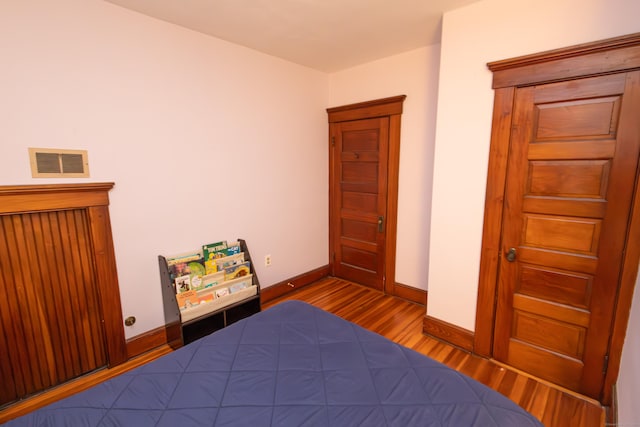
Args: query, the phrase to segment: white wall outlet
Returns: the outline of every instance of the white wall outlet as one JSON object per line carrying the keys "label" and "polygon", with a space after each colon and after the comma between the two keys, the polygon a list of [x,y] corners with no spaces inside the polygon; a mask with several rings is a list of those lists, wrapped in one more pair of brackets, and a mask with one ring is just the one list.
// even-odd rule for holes
{"label": "white wall outlet", "polygon": [[269,255],[265,255],[265,257],[264,262],[265,266],[271,266],[272,261],[270,253]]}

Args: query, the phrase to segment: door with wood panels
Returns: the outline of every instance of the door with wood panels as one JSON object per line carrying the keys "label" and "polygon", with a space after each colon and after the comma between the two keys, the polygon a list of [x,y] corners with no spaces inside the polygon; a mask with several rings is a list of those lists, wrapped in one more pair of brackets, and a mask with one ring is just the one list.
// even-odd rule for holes
{"label": "door with wood panels", "polygon": [[595,398],[600,395],[607,366],[607,357],[638,164],[640,141],[640,72],[636,71],[516,88],[507,169],[501,244],[493,352],[495,358],[537,376]]}
{"label": "door with wood panels", "polygon": [[330,129],[334,168],[333,185],[332,221],[334,264],[334,275],[381,290],[384,286],[385,264],[385,229],[387,198],[387,171],[389,132],[389,117],[376,118],[332,123]]}

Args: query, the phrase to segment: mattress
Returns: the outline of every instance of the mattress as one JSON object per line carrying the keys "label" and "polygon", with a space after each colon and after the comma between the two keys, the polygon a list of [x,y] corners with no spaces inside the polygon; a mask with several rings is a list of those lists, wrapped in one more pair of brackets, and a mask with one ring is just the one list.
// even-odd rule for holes
{"label": "mattress", "polygon": [[535,418],[507,398],[482,384],[438,362],[338,317],[300,301],[287,301],[233,324],[145,365],[10,422],[8,426],[258,426],[448,426],[462,427],[481,426],[542,426]]}

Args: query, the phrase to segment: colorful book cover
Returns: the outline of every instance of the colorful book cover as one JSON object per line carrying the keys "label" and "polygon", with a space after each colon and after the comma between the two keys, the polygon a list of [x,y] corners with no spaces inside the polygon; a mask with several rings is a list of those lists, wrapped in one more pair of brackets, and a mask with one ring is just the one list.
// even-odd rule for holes
{"label": "colorful book cover", "polygon": [[203,245],[202,250],[205,261],[210,259],[222,257],[222,256],[226,256],[226,250],[228,246],[226,241],[222,241]]}
{"label": "colorful book cover", "polygon": [[184,310],[193,306],[198,305],[199,301],[198,300],[197,292],[193,290],[189,290],[176,295],[177,302],[180,310]]}
{"label": "colorful book cover", "polygon": [[246,261],[240,264],[234,265],[229,267],[224,270],[225,274],[225,280],[231,280],[251,274],[250,271],[250,261]]}
{"label": "colorful book cover", "polygon": [[191,284],[190,277],[187,273],[186,275],[179,276],[175,278],[175,288],[176,294],[179,294],[187,292],[191,290]]}
{"label": "colorful book cover", "polygon": [[241,264],[245,262],[244,253],[241,252],[237,254],[231,255],[223,258],[219,258],[215,260],[217,267],[217,271],[223,271],[227,268],[236,265]]}
{"label": "colorful book cover", "polygon": [[189,290],[192,289],[198,290],[203,288],[202,282],[202,278],[205,274],[205,269],[201,258],[197,260],[176,263],[169,266],[169,270],[170,276],[176,285],[176,293],[179,293],[178,281],[179,277],[183,288],[184,276],[189,276]]}
{"label": "colorful book cover", "polygon": [[198,304],[201,304],[211,302],[215,299],[214,293],[210,293],[200,296],[198,296]]}

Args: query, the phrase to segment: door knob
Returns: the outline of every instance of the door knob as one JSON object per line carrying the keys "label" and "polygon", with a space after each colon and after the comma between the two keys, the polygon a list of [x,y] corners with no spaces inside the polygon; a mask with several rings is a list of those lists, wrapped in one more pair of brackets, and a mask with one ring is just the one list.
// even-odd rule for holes
{"label": "door knob", "polygon": [[506,260],[509,262],[514,262],[516,259],[516,248],[512,247],[513,248],[510,248],[506,254]]}

